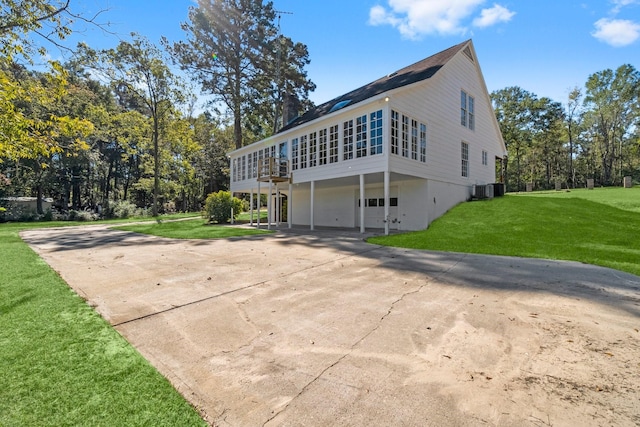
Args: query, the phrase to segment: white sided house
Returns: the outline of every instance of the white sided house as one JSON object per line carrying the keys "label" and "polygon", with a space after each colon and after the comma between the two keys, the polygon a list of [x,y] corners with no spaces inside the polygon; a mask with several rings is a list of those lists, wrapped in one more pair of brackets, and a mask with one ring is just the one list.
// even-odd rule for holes
{"label": "white sided house", "polygon": [[291,121],[273,136],[229,153],[231,164],[231,192],[249,193],[253,209],[256,194],[267,194],[268,225],[283,223],[289,225],[359,228],[362,233],[367,228],[390,230],[421,230],[458,203],[490,193],[496,180],[496,162],[501,166],[506,150],[473,45],[469,40],[395,72],[310,110]]}

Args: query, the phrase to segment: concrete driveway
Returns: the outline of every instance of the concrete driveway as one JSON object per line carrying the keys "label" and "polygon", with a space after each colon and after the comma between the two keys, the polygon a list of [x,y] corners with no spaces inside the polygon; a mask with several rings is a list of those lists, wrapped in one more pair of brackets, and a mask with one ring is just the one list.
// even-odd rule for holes
{"label": "concrete driveway", "polygon": [[578,263],[385,248],[365,243],[360,234],[342,230],[309,232],[284,230],[272,235],[207,241],[165,239],[91,226],[72,228],[24,231],[22,238],[189,399],[211,424],[223,426],[474,426],[595,425],[638,426],[640,420],[640,277]]}

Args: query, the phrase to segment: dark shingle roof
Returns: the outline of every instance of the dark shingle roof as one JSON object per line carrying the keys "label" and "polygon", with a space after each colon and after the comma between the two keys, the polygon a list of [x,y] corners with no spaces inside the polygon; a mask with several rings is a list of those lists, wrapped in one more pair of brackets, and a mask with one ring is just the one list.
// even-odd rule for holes
{"label": "dark shingle roof", "polygon": [[278,133],[291,129],[316,119],[330,113],[335,105],[341,102],[345,102],[346,106],[350,106],[382,93],[430,78],[434,75],[454,56],[467,45],[468,41],[466,41],[406,67],[329,101],[314,108],[306,112],[289,123],[281,129]]}

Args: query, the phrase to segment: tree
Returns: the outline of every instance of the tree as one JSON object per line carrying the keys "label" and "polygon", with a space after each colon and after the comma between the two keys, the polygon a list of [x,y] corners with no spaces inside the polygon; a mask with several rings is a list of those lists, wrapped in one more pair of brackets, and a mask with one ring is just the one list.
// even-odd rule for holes
{"label": "tree", "polygon": [[[612,184],[619,179],[622,181],[624,152],[627,145],[631,144],[633,133],[637,124],[640,93],[640,73],[632,66],[628,64],[619,67],[615,72],[609,69],[593,74],[589,77],[586,86],[586,96],[583,102],[588,111],[585,116],[587,123],[593,127],[596,144],[595,148],[599,157],[602,184]],[[617,167],[618,177],[614,172]]]}
{"label": "tree", "polygon": [[131,42],[123,41],[114,49],[96,52],[83,45],[83,56],[90,60],[93,68],[108,79],[122,106],[139,110],[151,119],[151,137],[153,164],[153,193],[152,212],[153,216],[157,216],[160,187],[160,167],[161,147],[160,143],[166,131],[168,122],[175,111],[175,104],[184,100],[184,84],[170,71],[162,52],[145,38],[133,33]]}
{"label": "tree", "polygon": [[569,181],[571,184],[571,188],[575,188],[576,175],[573,163],[574,157],[574,138],[576,134],[576,128],[579,128],[581,123],[581,115],[579,111],[582,96],[582,92],[580,88],[576,87],[568,94],[568,101],[565,114],[565,119],[567,124],[567,128],[569,143]]}
{"label": "tree", "polygon": [[[187,35],[187,41],[169,45],[165,38],[163,42],[184,70],[188,70],[201,85],[203,91],[214,96],[213,104],[223,106],[233,118],[234,139],[236,148],[243,146],[243,118],[256,117],[266,123],[274,123],[274,107],[265,108],[266,101],[272,105],[281,92],[275,89],[287,90],[287,86],[294,88],[290,92],[306,96],[309,90],[313,90],[313,84],[307,80],[302,67],[308,63],[308,55],[305,46],[300,44],[293,45],[290,40],[278,37],[278,32],[274,24],[275,14],[272,2],[263,4],[262,0],[198,0],[198,7],[190,7],[189,22],[181,24]],[[287,66],[276,67],[277,52],[286,53],[281,63]],[[276,82],[276,74],[280,70],[280,77],[287,82]]]}
{"label": "tree", "polygon": [[505,183],[508,191],[520,191],[522,188],[521,184],[522,176],[522,159],[526,152],[532,141],[531,124],[532,126],[532,113],[531,108],[533,103],[537,97],[529,92],[519,87],[509,87],[498,91],[494,91],[491,96],[496,116],[508,151],[515,154],[516,169],[515,173],[516,185],[514,189],[510,182],[510,177],[513,173],[508,166],[511,161],[511,155],[505,163]]}

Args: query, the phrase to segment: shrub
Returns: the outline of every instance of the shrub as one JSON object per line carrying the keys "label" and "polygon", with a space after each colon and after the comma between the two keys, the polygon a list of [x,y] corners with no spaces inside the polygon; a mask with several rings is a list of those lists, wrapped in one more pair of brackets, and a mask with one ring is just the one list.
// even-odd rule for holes
{"label": "shrub", "polygon": [[231,210],[233,207],[234,220],[241,211],[242,211],[243,205],[242,201],[236,197],[232,197],[231,193],[227,191],[220,191],[216,193],[211,193],[207,196],[203,213],[203,217],[210,222],[225,223],[230,221],[231,217]]}
{"label": "shrub", "polygon": [[120,218],[124,219],[136,216],[143,216],[144,210],[138,207],[134,204],[129,201],[125,200],[121,200],[115,202],[111,205],[112,217],[116,218]]}
{"label": "shrub", "polygon": [[98,219],[98,215],[92,212],[81,210],[75,211],[77,210],[70,210],[68,213],[68,220],[71,221],[94,221]]}

